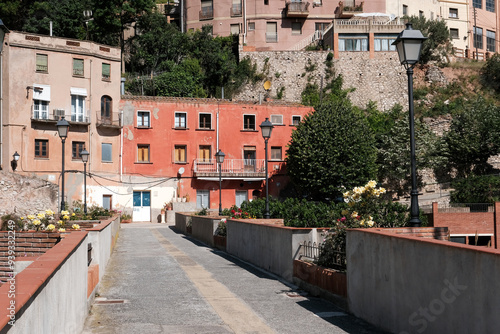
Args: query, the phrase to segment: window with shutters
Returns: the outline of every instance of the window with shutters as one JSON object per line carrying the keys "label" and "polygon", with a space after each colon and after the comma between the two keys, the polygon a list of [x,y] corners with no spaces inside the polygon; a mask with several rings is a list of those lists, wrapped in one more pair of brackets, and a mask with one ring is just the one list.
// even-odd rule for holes
{"label": "window with shutters", "polygon": [[178,129],[186,129],[187,126],[186,123],[187,116],[185,112],[175,112],[175,128]]}
{"label": "window with shutters", "polygon": [[177,163],[186,163],[187,161],[186,155],[187,151],[187,146],[185,145],[175,145],[174,154],[174,162]]}
{"label": "window with shutters", "polygon": [[36,72],[44,73],[48,73],[48,55],[46,54],[36,54]]}
{"label": "window with shutters", "polygon": [[211,114],[204,113],[200,113],[199,116],[199,129],[211,129]]}
{"label": "window with shutters", "polygon": [[105,81],[110,81],[110,72],[111,68],[110,64],[106,63],[102,63],[102,80]]}
{"label": "window with shutters", "polygon": [[137,127],[140,128],[149,128],[150,126],[150,111],[138,111],[137,114]]}
{"label": "window with shutters", "polygon": [[267,22],[266,27],[266,42],[270,43],[274,43],[278,42],[277,27],[277,22]]}
{"label": "window with shutters", "polygon": [[255,115],[244,115],[243,118],[244,118],[244,122],[243,129],[246,130],[256,130],[255,119]]}
{"label": "window with shutters", "polygon": [[48,140],[42,139],[35,139],[35,145],[34,154],[35,158],[48,158]]}
{"label": "window with shutters", "polygon": [[150,162],[150,145],[143,144],[139,144],[137,147],[137,162],[141,163],[145,163]]}
{"label": "window with shutters", "polygon": [[270,160],[282,160],[282,147],[271,147],[271,155]]}
{"label": "window with shutters", "polygon": [[85,143],[83,142],[77,141],[73,141],[72,144],[72,159],[77,160],[81,160],[81,153],[84,149],[85,147]]}
{"label": "window with shutters", "polygon": [[101,158],[102,162],[112,162],[112,144],[110,143],[102,143],[101,146]]}
{"label": "window with shutters", "polygon": [[207,145],[200,145],[199,148],[199,161],[205,163],[209,163],[211,159],[211,146]]}
{"label": "window with shutters", "polygon": [[82,77],[84,76],[84,60],[82,59],[73,58],[73,76]]}

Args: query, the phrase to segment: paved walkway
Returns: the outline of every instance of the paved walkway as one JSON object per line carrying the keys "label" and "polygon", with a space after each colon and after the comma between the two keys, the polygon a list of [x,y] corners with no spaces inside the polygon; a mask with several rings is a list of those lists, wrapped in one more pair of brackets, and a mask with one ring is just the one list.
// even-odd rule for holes
{"label": "paved walkway", "polygon": [[117,245],[113,253],[106,273],[101,282],[100,295],[93,306],[82,334],[171,333],[191,334],[259,333],[381,333],[360,320],[343,312],[328,301],[308,296],[291,285],[285,284],[272,275],[221,252],[205,246],[196,241],[176,232],[170,226],[157,224],[123,224]]}

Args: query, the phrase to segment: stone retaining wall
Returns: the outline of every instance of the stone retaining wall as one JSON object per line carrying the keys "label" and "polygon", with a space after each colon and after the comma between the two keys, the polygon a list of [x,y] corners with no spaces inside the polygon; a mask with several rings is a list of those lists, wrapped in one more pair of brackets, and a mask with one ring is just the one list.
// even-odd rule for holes
{"label": "stone retaining wall", "polygon": [[[257,72],[265,75],[266,79],[253,85],[249,84],[243,88],[241,93],[234,97],[235,100],[258,101],[267,97],[275,99],[279,91],[284,88],[282,100],[301,103],[301,94],[308,82],[315,83],[319,86],[321,85],[321,77],[325,75],[325,61],[330,51],[270,51],[268,52],[240,52],[240,60],[248,56],[253,63],[257,63]],[[353,104],[364,108],[369,101],[375,101],[379,109],[386,110],[398,103],[404,106],[408,105],[407,86],[407,76],[403,67],[399,63],[397,52],[377,52],[374,58],[370,60],[368,52],[343,52],[339,59],[333,59],[334,67],[337,74],[341,74],[344,79],[344,88],[356,88],[350,94]],[[264,89],[263,84],[267,79],[272,83],[269,92]],[[322,84],[326,85],[326,79]]]}

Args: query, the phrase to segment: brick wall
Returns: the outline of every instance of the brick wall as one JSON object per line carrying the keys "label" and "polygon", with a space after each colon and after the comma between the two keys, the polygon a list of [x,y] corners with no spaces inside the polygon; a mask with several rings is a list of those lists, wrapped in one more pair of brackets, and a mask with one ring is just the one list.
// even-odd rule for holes
{"label": "brick wall", "polygon": [[[15,254],[16,258],[21,257],[32,257],[41,255],[54,246],[61,240],[60,233],[56,232],[15,232]],[[7,231],[0,231],[0,285],[8,279],[13,272],[8,265],[8,243],[9,239]]]}

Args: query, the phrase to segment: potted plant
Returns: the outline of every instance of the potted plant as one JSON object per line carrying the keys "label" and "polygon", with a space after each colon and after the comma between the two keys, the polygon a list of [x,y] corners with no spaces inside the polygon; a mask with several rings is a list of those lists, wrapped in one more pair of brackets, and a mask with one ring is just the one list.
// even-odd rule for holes
{"label": "potted plant", "polygon": [[130,214],[125,213],[121,215],[121,221],[119,222],[124,223],[131,223],[131,218],[132,218]]}

